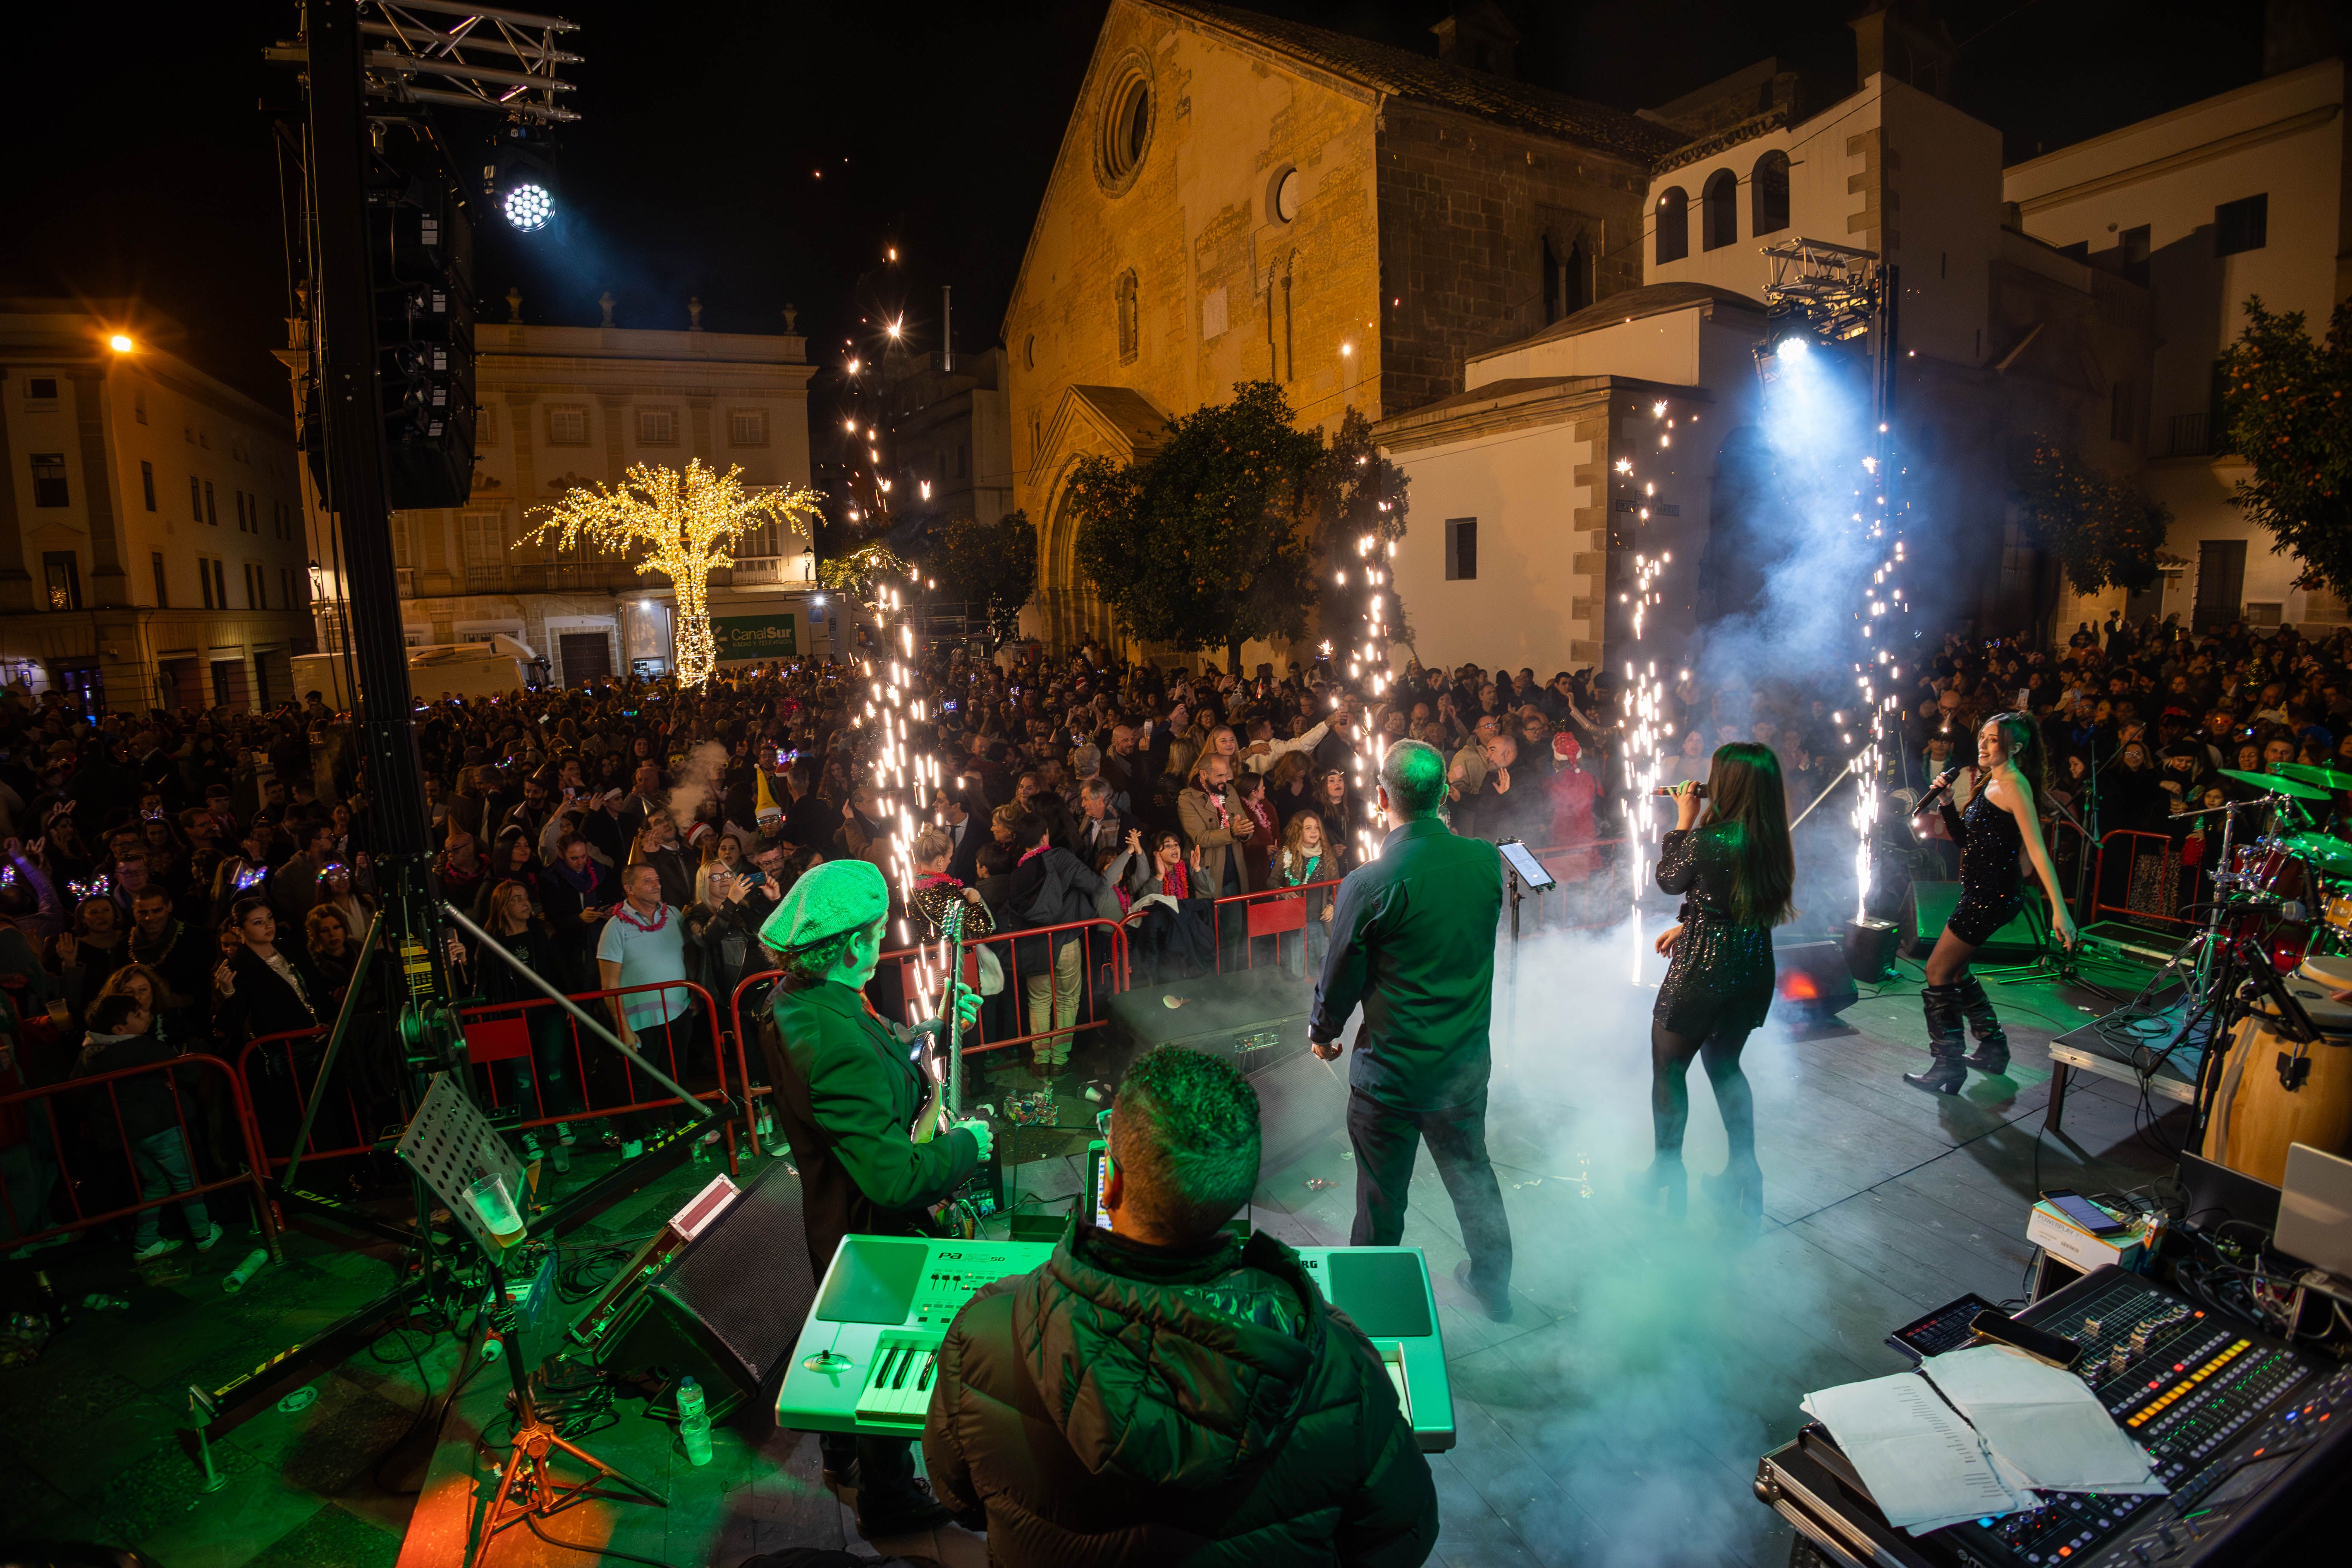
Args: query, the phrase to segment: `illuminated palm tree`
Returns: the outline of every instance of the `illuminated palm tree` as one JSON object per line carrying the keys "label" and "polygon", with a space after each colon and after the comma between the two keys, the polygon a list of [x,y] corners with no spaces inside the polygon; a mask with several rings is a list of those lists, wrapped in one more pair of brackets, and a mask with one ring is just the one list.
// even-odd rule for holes
{"label": "illuminated palm tree", "polygon": [[681,471],[660,465],[632,465],[621,487],[574,487],[556,504],[533,510],[550,514],[520,542],[538,543],[551,536],[562,550],[574,550],[583,540],[609,552],[645,552],[635,569],[640,574],[665,574],[674,584],[678,622],[677,674],[682,685],[698,688],[710,677],[718,658],[707,606],[709,574],[734,566],[733,545],[746,534],[772,521],[800,532],[811,532],[820,506],[816,492],[794,484],[748,493],[739,480],[740,467],[719,473],[696,459]]}

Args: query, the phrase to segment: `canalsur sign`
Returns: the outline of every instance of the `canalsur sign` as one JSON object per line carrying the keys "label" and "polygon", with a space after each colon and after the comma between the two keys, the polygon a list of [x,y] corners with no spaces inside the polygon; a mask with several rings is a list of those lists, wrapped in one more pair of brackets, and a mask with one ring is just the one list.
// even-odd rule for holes
{"label": "canalsur sign", "polygon": [[713,617],[710,624],[719,662],[761,660],[797,656],[796,616],[791,613],[745,616]]}

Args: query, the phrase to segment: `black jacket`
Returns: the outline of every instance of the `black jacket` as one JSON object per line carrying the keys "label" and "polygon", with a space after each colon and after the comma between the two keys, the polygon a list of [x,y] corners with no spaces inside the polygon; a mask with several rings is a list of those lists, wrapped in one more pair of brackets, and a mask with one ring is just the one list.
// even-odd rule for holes
{"label": "black jacket", "polygon": [[322,1016],[319,1009],[324,1005],[311,976],[305,972],[301,962],[288,947],[278,948],[299,980],[299,993],[248,946],[240,946],[229,956],[234,988],[228,996],[215,999],[215,1022],[232,1042],[311,1028],[332,1021],[331,1008]]}
{"label": "black jacket", "polygon": [[[1097,918],[1096,897],[1106,887],[1100,876],[1066,849],[1054,847],[1023,860],[1010,875],[1007,895],[1008,917],[1003,923],[1009,929],[1043,928]],[[1061,931],[1050,938],[1030,938],[1014,943],[1016,963],[1022,975],[1040,974],[1051,966],[1051,955],[1045,951],[1049,940],[1056,952],[1083,933]]]}
{"label": "black jacket", "polygon": [[1244,1245],[1224,1235],[1200,1251],[1142,1247],[1085,1225],[1041,1268],[987,1286],[960,1311],[943,1344],[922,1446],[934,1491],[969,1528],[986,1528],[991,1562],[1011,1568],[1067,1564],[1359,1564],[1412,1568],[1430,1555],[1439,1525],[1433,1479],[1381,1363],[1362,1334],[1323,1300],[1289,1247],[1261,1233]]}
{"label": "black jacket", "polygon": [[805,1231],[814,1274],[822,1279],[843,1236],[849,1234],[921,1235],[925,1207],[954,1193],[979,1168],[977,1140],[961,1129],[920,1146],[910,1142],[909,1132],[929,1090],[910,1058],[907,1030],[890,1026],[868,1011],[862,993],[828,982],[800,991],[776,993],[761,1033],[778,1118],[801,1173]]}

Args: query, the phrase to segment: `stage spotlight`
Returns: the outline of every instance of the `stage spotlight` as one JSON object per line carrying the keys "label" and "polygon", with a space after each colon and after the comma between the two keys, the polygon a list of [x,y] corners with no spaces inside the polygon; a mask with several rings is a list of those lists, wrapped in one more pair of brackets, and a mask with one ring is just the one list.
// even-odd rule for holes
{"label": "stage spotlight", "polygon": [[114,353],[126,353],[131,352],[135,345],[133,340],[126,334],[115,333],[109,338],[109,346]]}
{"label": "stage spotlight", "polygon": [[554,203],[551,195],[542,186],[534,183],[524,183],[509,189],[501,203],[502,214],[513,227],[521,232],[530,233],[542,229],[553,216]]}
{"label": "stage spotlight", "polygon": [[1811,346],[1810,340],[1806,336],[1793,334],[1780,340],[1775,347],[1778,353],[1791,359],[1801,358],[1810,353]]}

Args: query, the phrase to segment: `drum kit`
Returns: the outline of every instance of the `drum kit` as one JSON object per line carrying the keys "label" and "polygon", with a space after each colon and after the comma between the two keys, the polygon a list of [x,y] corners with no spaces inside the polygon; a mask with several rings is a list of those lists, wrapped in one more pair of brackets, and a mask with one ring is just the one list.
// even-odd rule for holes
{"label": "drum kit", "polygon": [[[2198,1100],[2206,1157],[2273,1185],[2282,1182],[2289,1143],[2300,1142],[2336,1154],[2352,1153],[2352,846],[2313,819],[2338,794],[2352,793],[2352,771],[2282,762],[2268,774],[2222,769],[2221,775],[2261,793],[2180,817],[2222,816],[2221,837],[2207,922],[2166,968],[2191,964],[2190,1005],[2183,1031],[2221,1046],[2206,1051],[2199,1074]],[[2269,830],[2247,843],[2232,845],[2239,813],[2267,814]]]}

